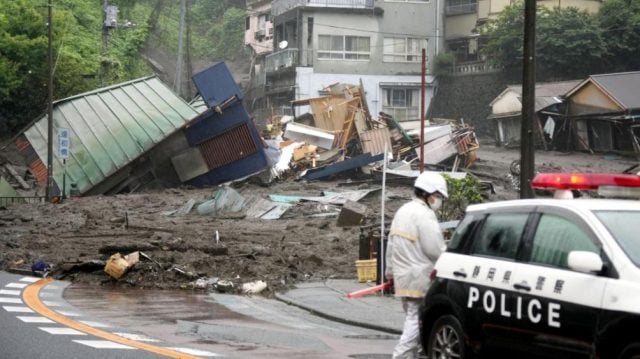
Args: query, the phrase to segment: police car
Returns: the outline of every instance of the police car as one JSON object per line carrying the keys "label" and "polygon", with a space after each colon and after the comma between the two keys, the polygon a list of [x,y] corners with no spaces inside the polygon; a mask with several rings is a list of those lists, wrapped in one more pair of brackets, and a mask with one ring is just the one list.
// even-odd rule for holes
{"label": "police car", "polygon": [[[420,315],[421,338],[423,347],[429,358],[465,358],[486,354],[496,358],[494,352],[519,353],[542,357],[640,358],[640,201],[617,199],[531,199],[469,205],[465,216],[452,236],[447,249],[438,260],[431,276],[432,284],[426,296]],[[577,189],[597,190],[602,194],[621,196],[640,194],[640,175],[580,174],[541,174],[534,179],[533,187],[559,189],[561,198]]]}

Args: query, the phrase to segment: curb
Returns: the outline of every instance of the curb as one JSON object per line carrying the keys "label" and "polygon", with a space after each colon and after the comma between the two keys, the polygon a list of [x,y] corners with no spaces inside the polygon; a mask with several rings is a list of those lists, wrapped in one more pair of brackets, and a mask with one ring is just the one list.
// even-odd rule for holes
{"label": "curb", "polygon": [[296,302],[285,296],[278,293],[274,294],[276,299],[286,304],[294,306],[307,311],[312,314],[330,320],[354,326],[380,331],[391,334],[395,334],[400,335],[402,331],[384,326],[380,326],[376,325],[338,317],[328,313],[320,311]]}

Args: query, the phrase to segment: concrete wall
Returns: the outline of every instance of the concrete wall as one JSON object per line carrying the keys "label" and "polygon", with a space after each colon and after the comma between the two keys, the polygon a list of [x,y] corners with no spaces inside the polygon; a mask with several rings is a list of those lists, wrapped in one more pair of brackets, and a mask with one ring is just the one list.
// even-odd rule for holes
{"label": "concrete wall", "polygon": [[433,101],[430,118],[446,118],[459,120],[461,117],[465,122],[474,126],[479,137],[492,139],[496,138],[495,131],[496,127],[494,122],[486,119],[491,112],[490,103],[505,89],[507,85],[521,82],[521,75],[520,71],[508,72],[496,72],[440,77],[438,81],[439,85]]}

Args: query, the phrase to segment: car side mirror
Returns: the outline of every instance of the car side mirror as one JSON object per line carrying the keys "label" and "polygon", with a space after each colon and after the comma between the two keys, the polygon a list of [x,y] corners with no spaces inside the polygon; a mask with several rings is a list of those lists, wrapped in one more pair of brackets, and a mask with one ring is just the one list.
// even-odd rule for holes
{"label": "car side mirror", "polygon": [[568,255],[568,265],[570,269],[581,272],[588,273],[597,273],[603,270],[604,264],[600,256],[594,252],[586,251],[571,251]]}

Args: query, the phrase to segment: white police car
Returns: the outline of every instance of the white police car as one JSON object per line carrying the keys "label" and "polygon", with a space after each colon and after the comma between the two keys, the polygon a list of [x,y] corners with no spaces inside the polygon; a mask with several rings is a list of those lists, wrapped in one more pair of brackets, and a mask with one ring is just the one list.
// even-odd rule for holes
{"label": "white police car", "polygon": [[[640,358],[640,200],[580,199],[532,199],[488,203],[469,206],[464,219],[460,222],[446,250],[437,261],[432,276],[432,283],[420,315],[421,338],[423,347],[429,358],[468,358],[477,354],[514,353],[544,357]],[[599,189],[600,193],[616,194],[640,191],[640,175],[573,174],[543,174],[534,178],[533,187],[567,190],[576,189]]]}

